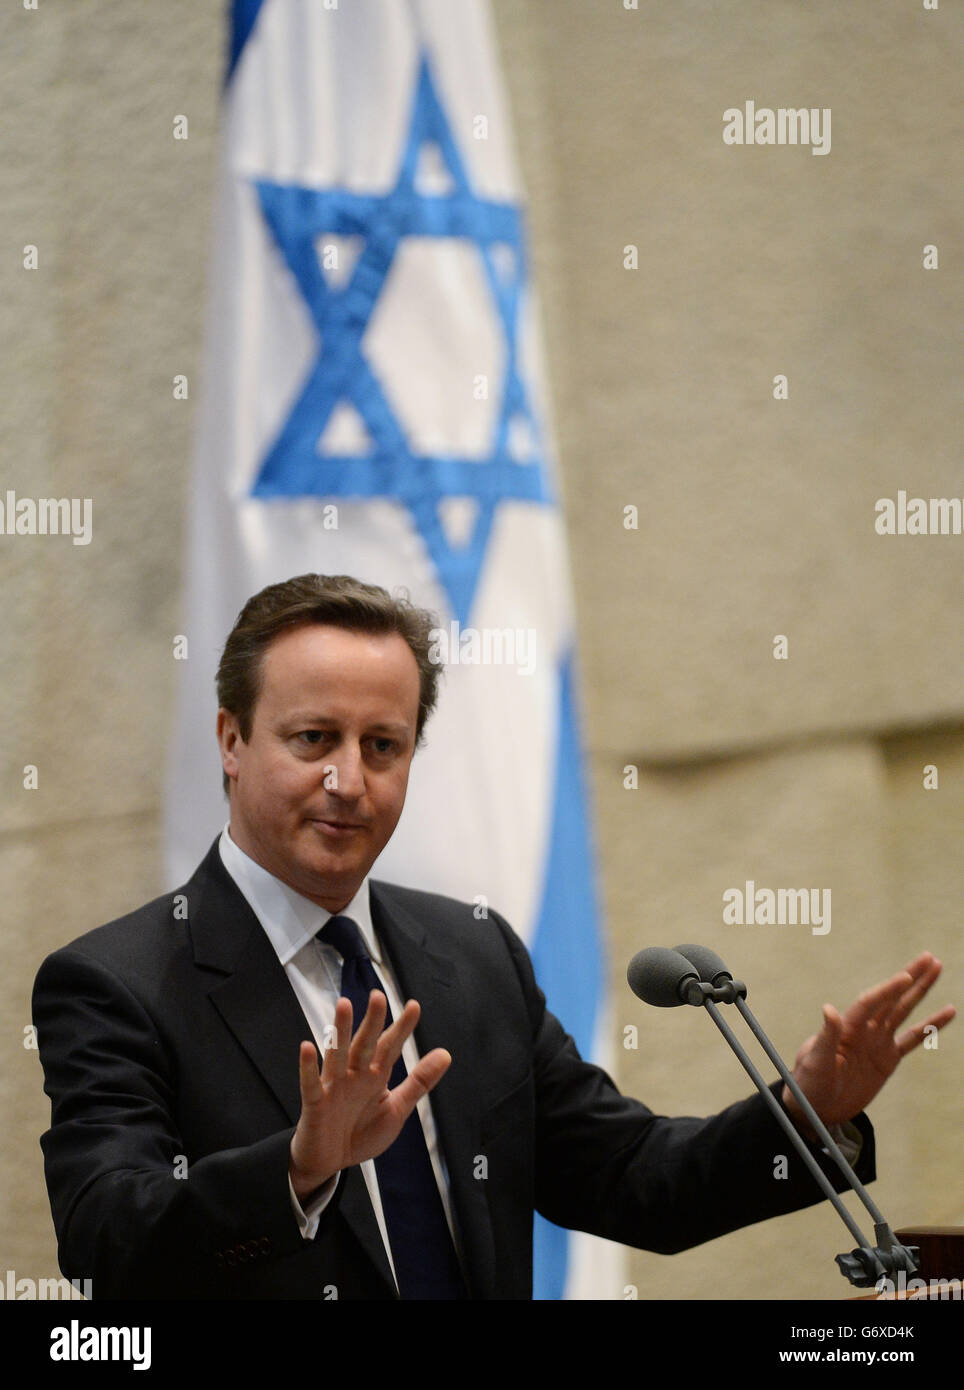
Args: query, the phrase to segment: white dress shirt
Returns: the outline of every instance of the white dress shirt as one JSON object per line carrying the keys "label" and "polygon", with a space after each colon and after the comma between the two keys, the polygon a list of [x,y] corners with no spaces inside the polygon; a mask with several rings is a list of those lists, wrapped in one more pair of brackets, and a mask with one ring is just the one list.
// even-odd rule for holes
{"label": "white dress shirt", "polygon": [[[334,1036],[335,1009],[340,993],[342,959],[338,950],[315,939],[332,914],[286,885],[243,852],[231,838],[226,825],[218,842],[222,862],[257,917],[273,947],[304,1012],[320,1056],[326,1051],[325,1043]],[[391,966],[382,951],[372,923],[368,876],[352,900],[339,914],[355,921],[394,1018],[399,1018],[404,1005]],[[455,1241],[448,1178],[429,1099],[428,1095],[421,1097],[416,1107],[450,1231]],[[333,1196],[340,1175],[335,1175],[303,1211],[289,1180],[292,1207],[305,1240],[316,1236],[321,1213]],[[394,1278],[395,1271],[373,1159],[360,1164]],[[402,1057],[409,1074],[420,1059],[413,1035],[403,1045]],[[293,1071],[298,1071],[298,1057],[290,1058]]]}

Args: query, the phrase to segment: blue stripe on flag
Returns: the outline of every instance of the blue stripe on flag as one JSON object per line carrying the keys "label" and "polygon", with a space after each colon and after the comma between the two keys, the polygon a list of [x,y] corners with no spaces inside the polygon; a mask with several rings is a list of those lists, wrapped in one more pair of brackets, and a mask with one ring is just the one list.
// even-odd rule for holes
{"label": "blue stripe on flag", "polygon": [[[537,979],[551,1008],[574,1039],[583,1057],[591,1054],[597,1010],[602,991],[604,965],[593,869],[593,854],[576,705],[572,656],[568,654],[561,664],[555,798],[544,895],[531,953]],[[534,1298],[543,1300],[563,1298],[566,1279],[569,1234],[536,1213],[534,1236]]]}
{"label": "blue stripe on flag", "polygon": [[263,0],[232,0],[230,8],[230,24],[231,28],[228,66],[225,78],[225,86],[229,83],[243,48],[255,25]]}

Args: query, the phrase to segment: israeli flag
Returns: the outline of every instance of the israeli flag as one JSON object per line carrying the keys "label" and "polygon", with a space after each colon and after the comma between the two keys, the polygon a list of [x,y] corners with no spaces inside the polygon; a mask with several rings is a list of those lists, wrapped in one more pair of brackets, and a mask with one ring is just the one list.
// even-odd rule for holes
{"label": "israeli flag", "polygon": [[[504,914],[527,943],[549,1003],[587,1056],[593,1054],[603,967],[573,668],[573,610],[517,176],[487,0],[234,0],[215,221],[208,330],[190,518],[183,661],[166,811],[169,876],[178,883],[189,875],[226,818],[214,728],[214,675],[222,644],[246,598],[264,586],[303,572],[344,573],[408,593],[439,615],[439,656],[447,662],[439,706],[413,764],[405,813],[373,872],[379,878],[491,906]],[[536,1234],[537,1297],[620,1297],[617,1276],[571,1258],[572,1237],[540,1219]]]}

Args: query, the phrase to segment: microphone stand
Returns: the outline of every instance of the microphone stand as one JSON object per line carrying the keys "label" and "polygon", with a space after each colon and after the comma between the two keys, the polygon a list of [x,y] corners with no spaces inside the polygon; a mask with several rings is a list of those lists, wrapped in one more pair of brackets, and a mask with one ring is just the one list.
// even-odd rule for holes
{"label": "microphone stand", "polygon": [[[857,1242],[857,1248],[849,1254],[839,1254],[835,1258],[842,1274],[857,1288],[873,1287],[881,1278],[890,1278],[901,1270],[911,1275],[918,1267],[918,1247],[902,1245],[805,1096],[745,1002],[746,986],[741,981],[727,980],[719,986],[697,981],[692,975],[680,984],[680,994],[689,1005],[704,1007],[753,1081],[775,1118],[787,1134],[797,1151]],[[718,1003],[734,1003],[833,1159],[874,1220],[876,1246],[868,1241],[832,1186],[790,1118],[771,1091],[717,1007]]]}

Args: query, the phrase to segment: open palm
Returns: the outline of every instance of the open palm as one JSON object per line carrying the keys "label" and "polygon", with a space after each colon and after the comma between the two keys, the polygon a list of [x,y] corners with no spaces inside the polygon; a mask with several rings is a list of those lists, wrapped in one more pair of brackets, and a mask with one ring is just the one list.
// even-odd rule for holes
{"label": "open palm", "polygon": [[[910,962],[903,971],[863,993],[842,1016],[831,1004],[824,1004],[822,1029],[803,1044],[795,1060],[794,1078],[825,1125],[843,1122],[858,1114],[877,1094],[903,1057],[920,1045],[930,1030],[943,1028],[955,1015],[955,1007],[948,1005],[923,1022],[897,1033],[898,1029],[941,974],[941,961],[926,951]],[[783,1102],[803,1130],[809,1130],[787,1086],[783,1087]]]}
{"label": "open palm", "polygon": [[452,1062],[449,1052],[438,1048],[424,1056],[400,1084],[389,1090],[392,1068],[419,1018],[419,1004],[409,1000],[399,1018],[383,1031],[387,1010],[385,994],[372,990],[366,1015],[352,1039],[352,1007],[348,998],[339,998],[335,1015],[336,1035],[341,1045],[326,1050],[320,1074],[314,1043],[302,1042],[299,1057],[301,1113],[290,1147],[290,1175],[296,1195],[301,1201],[339,1171],[378,1156],[394,1142],[419,1099],[436,1085]]}

